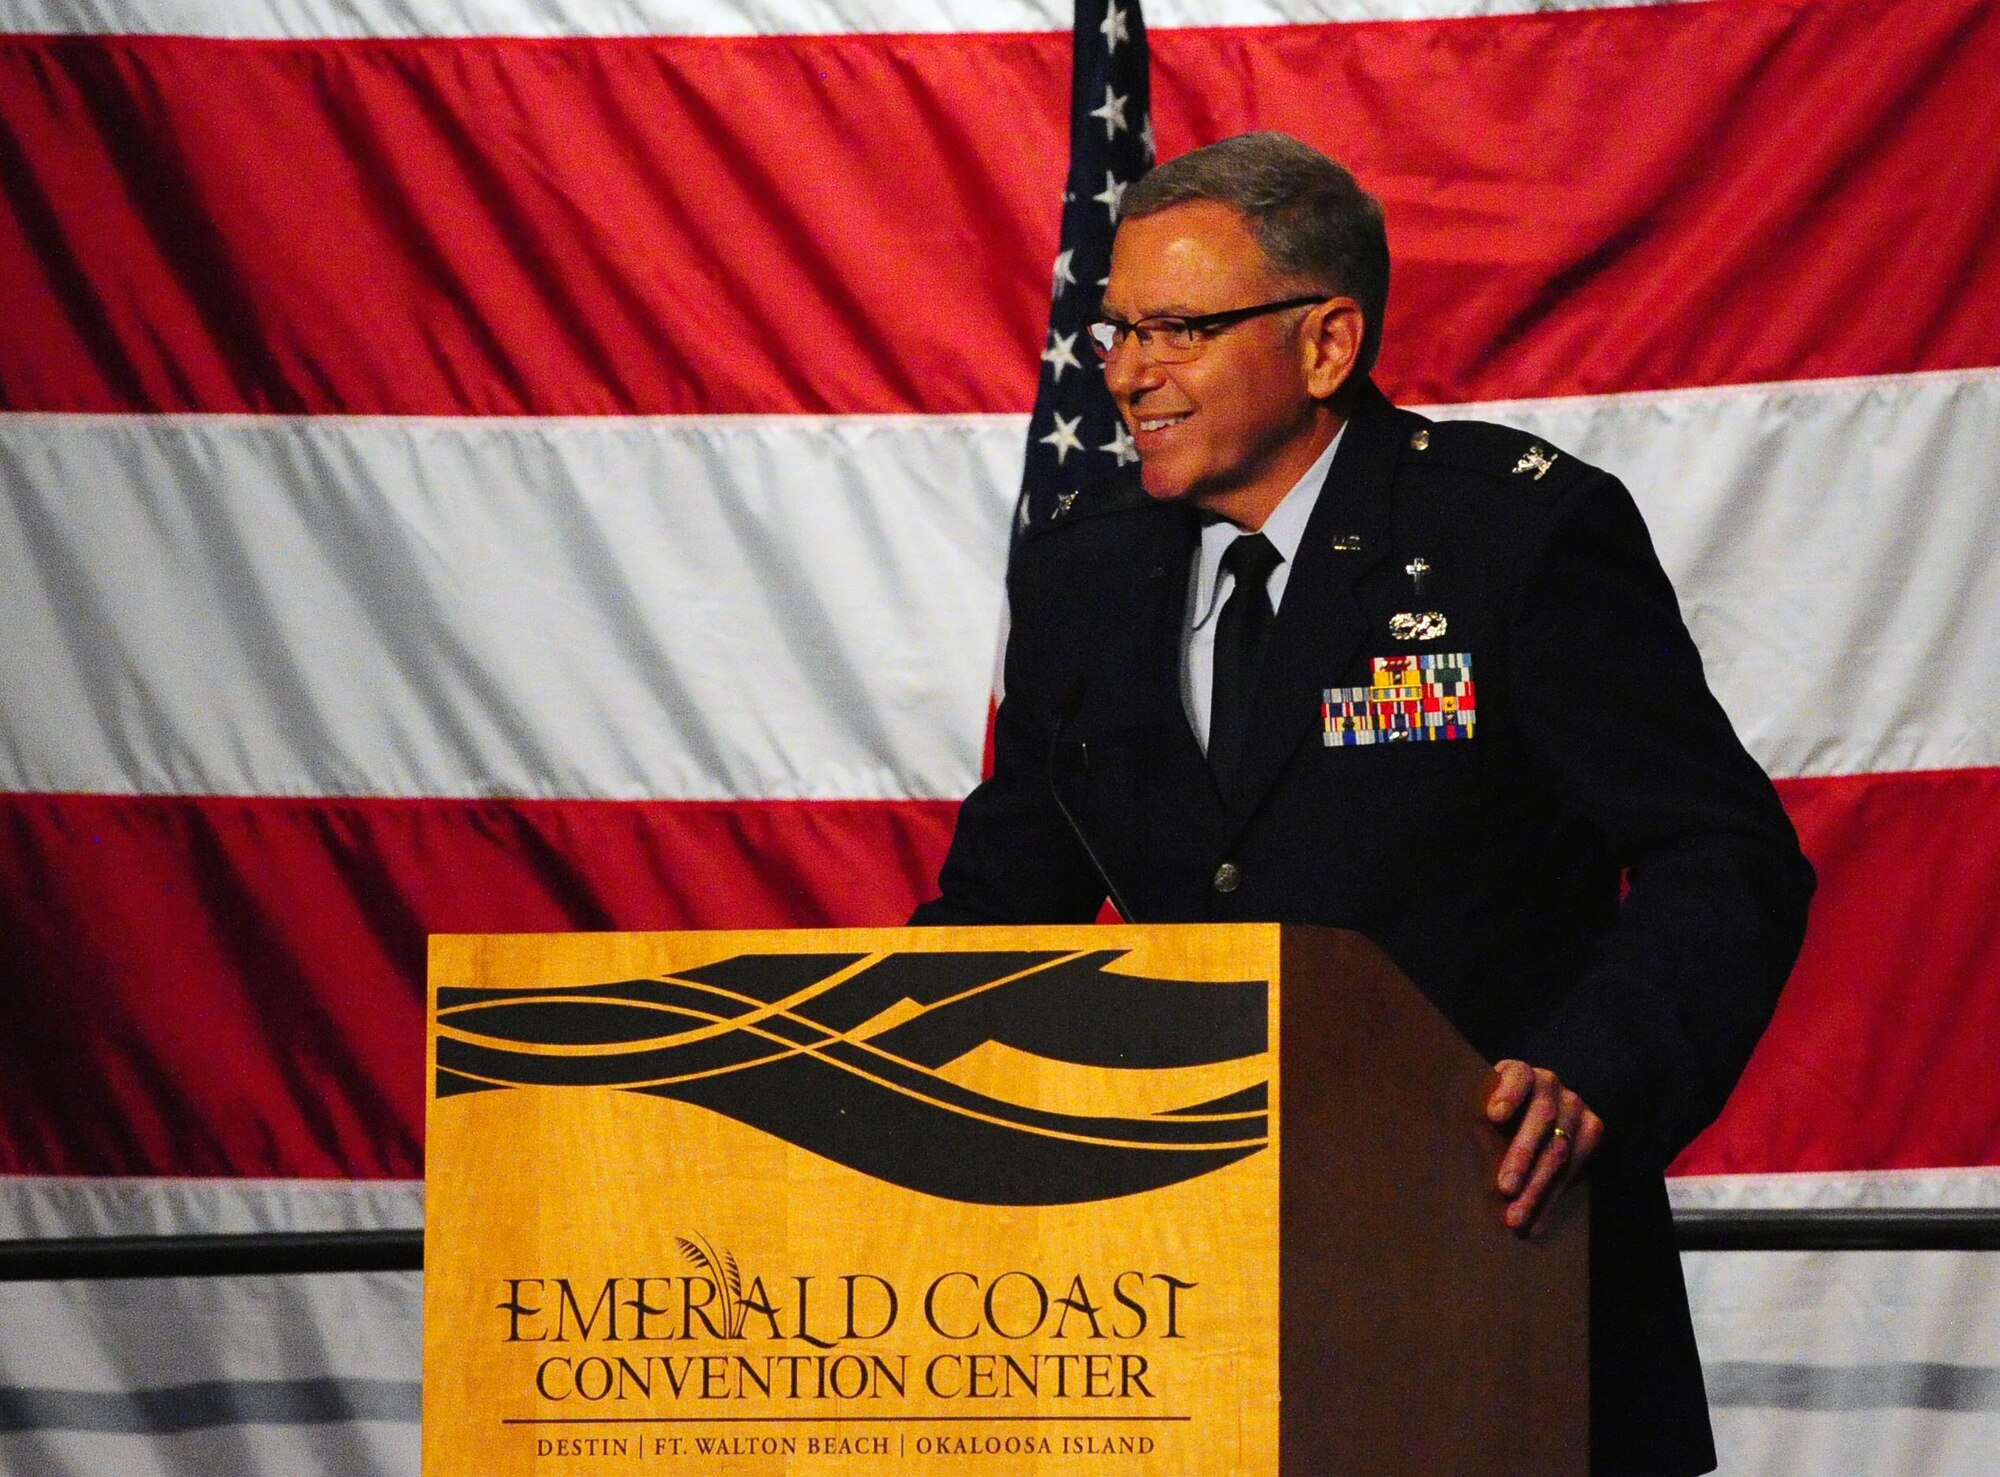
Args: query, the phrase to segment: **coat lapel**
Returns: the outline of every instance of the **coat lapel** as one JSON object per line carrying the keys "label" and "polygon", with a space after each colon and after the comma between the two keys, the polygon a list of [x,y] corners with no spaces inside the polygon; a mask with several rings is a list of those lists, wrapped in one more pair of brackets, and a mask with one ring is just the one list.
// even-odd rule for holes
{"label": "coat lapel", "polygon": [[1191,806],[1196,823],[1205,826],[1220,818],[1222,808],[1199,743],[1188,723],[1181,695],[1182,646],[1189,576],[1199,539],[1199,522],[1188,508],[1162,508],[1161,531],[1140,586],[1141,609],[1135,613],[1133,629],[1144,634],[1137,664],[1140,681],[1133,697],[1150,750],[1150,762],[1156,776]]}
{"label": "coat lapel", "polygon": [[1258,679],[1240,780],[1228,807],[1233,830],[1249,822],[1299,745],[1320,728],[1323,688],[1351,663],[1369,632],[1355,589],[1361,577],[1389,554],[1392,481],[1397,460],[1415,418],[1396,411],[1371,383],[1365,382],[1309,522],[1272,628]]}
{"label": "coat lapel", "polygon": [[1081,638],[1090,642],[1088,688],[1078,710],[1094,717],[1072,729],[1071,738],[1089,740],[1092,729],[1117,731],[1132,739],[1133,782],[1144,788],[1164,786],[1178,806],[1205,828],[1219,820],[1222,812],[1203,754],[1187,722],[1180,691],[1182,640],[1189,573],[1199,541],[1199,519],[1189,506],[1158,503],[1138,526],[1144,531],[1116,558],[1124,576],[1106,586],[1114,593],[1095,630]]}

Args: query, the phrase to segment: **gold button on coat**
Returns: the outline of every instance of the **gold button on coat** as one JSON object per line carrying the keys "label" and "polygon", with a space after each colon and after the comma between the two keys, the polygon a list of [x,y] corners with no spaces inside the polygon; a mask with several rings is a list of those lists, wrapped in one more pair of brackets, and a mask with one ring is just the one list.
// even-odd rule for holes
{"label": "gold button on coat", "polygon": [[1240,886],[1241,872],[1233,862],[1224,861],[1215,871],[1212,884],[1216,892],[1225,894],[1234,892]]}

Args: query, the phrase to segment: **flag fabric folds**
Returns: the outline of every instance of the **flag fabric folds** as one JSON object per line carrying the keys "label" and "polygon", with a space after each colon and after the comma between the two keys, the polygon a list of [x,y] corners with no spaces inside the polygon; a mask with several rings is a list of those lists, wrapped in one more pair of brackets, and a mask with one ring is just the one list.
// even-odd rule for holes
{"label": "flag fabric folds", "polygon": [[[1344,160],[1386,204],[1396,271],[1377,382],[1400,403],[1509,422],[1622,476],[1642,506],[1720,699],[1783,797],[1822,879],[1804,958],[1731,1108],[1676,1166],[1682,1204],[2000,1206],[2000,736],[1990,678],[2000,662],[2000,186],[2000,11],[1986,0],[1725,0],[1649,5],[1457,0],[1152,0],[1152,4],[1039,0],[475,0],[439,9],[374,0],[11,0],[0,20],[0,1236],[413,1225],[421,1221],[424,938],[429,932],[893,924],[930,890],[959,799],[978,779],[1010,536],[1129,457],[1081,331],[1101,289],[1119,193],[1149,158],[1251,128],[1285,128]],[[415,1297],[407,1281],[350,1289],[21,1290],[0,1314],[0,1467],[141,1471],[173,1442],[191,1469],[396,1470],[413,1453]],[[2000,1426],[2000,1297],[1976,1259],[1806,1262],[1778,1277],[1712,1256],[1689,1264],[1725,1444],[1745,1470],[1977,1472]],[[1912,1313],[1892,1334],[1847,1315],[1901,1298]],[[271,1311],[305,1331],[273,1353]]]}

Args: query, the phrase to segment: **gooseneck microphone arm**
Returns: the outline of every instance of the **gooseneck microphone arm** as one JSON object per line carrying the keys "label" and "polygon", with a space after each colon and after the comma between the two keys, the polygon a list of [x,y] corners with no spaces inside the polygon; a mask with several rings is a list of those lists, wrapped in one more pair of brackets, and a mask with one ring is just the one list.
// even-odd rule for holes
{"label": "gooseneck microphone arm", "polygon": [[1063,730],[1072,714],[1076,702],[1073,698],[1057,712],[1047,757],[1047,775],[1049,790],[1059,811],[1099,878],[1114,909],[1123,921],[1129,924],[1139,921],[1124,900],[1085,832],[1078,822],[1064,799],[1058,782],[1056,760]]}

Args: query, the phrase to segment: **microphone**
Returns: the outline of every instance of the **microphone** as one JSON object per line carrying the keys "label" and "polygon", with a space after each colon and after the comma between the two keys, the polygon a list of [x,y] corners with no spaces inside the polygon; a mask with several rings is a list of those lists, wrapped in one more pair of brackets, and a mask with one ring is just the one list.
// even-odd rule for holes
{"label": "microphone", "polygon": [[[1064,800],[1057,778],[1056,760],[1063,730],[1073,713],[1080,696],[1081,683],[1056,713],[1056,721],[1047,756],[1048,785],[1056,806],[1098,876],[1115,911],[1124,922],[1130,924],[1138,921],[1120,893],[1089,839]],[[1087,766],[1087,746],[1080,746]]]}

